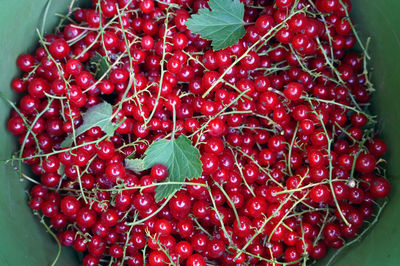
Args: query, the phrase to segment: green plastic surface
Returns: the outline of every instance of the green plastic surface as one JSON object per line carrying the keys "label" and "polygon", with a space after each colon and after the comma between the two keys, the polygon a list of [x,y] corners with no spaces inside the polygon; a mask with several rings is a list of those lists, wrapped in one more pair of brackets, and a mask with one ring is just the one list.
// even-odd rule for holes
{"label": "green plastic surface", "polygon": [[[400,0],[353,0],[353,16],[364,39],[367,35],[372,37],[370,53],[372,57],[373,79],[376,89],[374,97],[374,110],[379,114],[381,131],[388,144],[388,175],[392,183],[392,192],[390,196],[390,201],[378,223],[362,242],[358,243],[344,251],[335,262],[335,265],[363,265],[367,266],[378,265],[400,265],[400,260],[397,256],[400,252],[400,229],[398,225],[400,220],[400,212],[397,205],[400,201],[400,105],[399,101],[400,97]],[[58,249],[56,243],[32,214],[26,202],[26,195],[25,188],[28,182],[21,182],[12,167],[1,162],[0,167],[1,186],[0,191],[0,265],[31,265],[35,266],[50,265],[56,256]],[[14,1],[0,0],[0,91],[10,99],[15,99],[9,85],[12,78],[18,75],[18,71],[15,65],[15,60],[19,54],[33,51],[37,38],[35,28],[41,26],[47,0],[20,0]],[[0,160],[8,159],[15,150],[15,139],[7,132],[5,127],[10,107],[7,103],[0,99]],[[46,25],[46,29],[50,31],[59,20],[54,14],[67,12],[71,0],[54,0],[50,6]],[[71,248],[63,248],[60,259],[57,265],[78,265],[78,258]],[[325,265],[325,260],[318,264]]]}

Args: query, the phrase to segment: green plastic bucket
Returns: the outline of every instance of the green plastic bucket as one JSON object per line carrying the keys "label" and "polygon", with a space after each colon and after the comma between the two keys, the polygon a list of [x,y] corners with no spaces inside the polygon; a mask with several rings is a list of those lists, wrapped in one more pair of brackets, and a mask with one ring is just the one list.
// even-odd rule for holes
{"label": "green plastic bucket", "polygon": [[[392,192],[390,196],[390,201],[377,224],[360,243],[356,243],[339,255],[335,261],[335,265],[386,265],[400,265],[399,253],[400,255],[400,228],[398,224],[400,220],[400,212],[397,204],[400,204],[400,89],[400,14],[400,0],[353,0],[353,8],[352,15],[364,40],[369,36],[372,37],[370,52],[372,57],[371,66],[374,70],[372,74],[376,89],[374,96],[374,109],[380,119],[380,130],[388,145],[388,175],[392,183]],[[11,165],[6,165],[2,162],[0,166],[1,185],[0,192],[0,265],[48,265],[52,263],[57,254],[58,248],[55,242],[31,211],[27,203],[27,196],[25,189],[28,184],[20,181]],[[16,57],[22,53],[32,52],[36,44],[37,37],[35,27],[41,27],[44,15],[47,14],[45,29],[51,31],[59,20],[54,14],[67,12],[70,1],[53,1],[46,13],[47,0],[22,0],[14,1],[0,0],[0,89],[3,94],[10,99],[15,99],[9,85],[12,78],[19,74],[15,64]],[[0,147],[0,160],[8,159],[16,149],[15,140],[6,130],[6,124],[9,113],[10,106],[0,99]],[[63,248],[57,265],[79,265],[78,255],[70,248]],[[327,260],[319,262],[319,265],[325,265]],[[75,1],[79,5],[85,1]]]}

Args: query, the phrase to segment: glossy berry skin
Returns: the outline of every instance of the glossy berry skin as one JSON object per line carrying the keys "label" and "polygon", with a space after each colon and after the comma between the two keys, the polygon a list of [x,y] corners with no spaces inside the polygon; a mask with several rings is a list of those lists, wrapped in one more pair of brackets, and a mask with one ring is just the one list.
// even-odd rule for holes
{"label": "glossy berry skin", "polygon": [[205,266],[206,264],[204,257],[199,254],[194,254],[189,256],[186,262],[186,266]]}
{"label": "glossy berry skin", "polygon": [[20,93],[24,92],[26,88],[27,83],[22,80],[22,79],[16,78],[12,80],[11,85],[12,88],[15,92]]}
{"label": "glossy berry skin", "polygon": [[216,239],[209,241],[209,243],[207,249],[208,252],[210,257],[216,259],[214,258],[218,258],[222,256],[224,251],[225,245],[222,240],[218,240]]}
{"label": "glossy berry skin", "polygon": [[87,248],[87,244],[84,238],[82,237],[76,237],[74,242],[73,247],[76,251],[80,252],[84,252]]}
{"label": "glossy berry skin", "polygon": [[16,63],[19,69],[25,72],[28,72],[33,68],[35,59],[32,55],[26,54],[22,54],[17,58],[17,62]]}
{"label": "glossy berry skin", "polygon": [[362,173],[368,173],[373,171],[375,167],[376,163],[376,162],[375,158],[372,155],[363,153],[359,155],[356,161],[356,170],[360,171]]}
{"label": "glossy berry skin", "polygon": [[302,84],[293,82],[288,84],[286,89],[284,91],[286,98],[292,101],[296,101],[299,100],[302,94],[304,89]]}
{"label": "glossy berry skin", "polygon": [[43,198],[39,197],[34,197],[30,200],[29,205],[32,210],[40,210],[44,201]]}
{"label": "glossy berry skin", "polygon": [[339,8],[340,4],[338,0],[317,0],[316,3],[317,8],[322,12],[328,13],[336,11]]}
{"label": "glossy berry skin", "polygon": [[67,196],[62,199],[60,204],[60,208],[63,214],[67,216],[73,216],[77,214],[80,208],[80,203],[75,197],[71,196]]}
{"label": "glossy berry skin", "polygon": [[156,232],[160,235],[165,235],[165,236],[170,234],[172,230],[172,226],[169,222],[168,220],[164,219],[160,219],[156,221],[154,225]]}
{"label": "glossy berry skin", "polygon": [[151,175],[155,180],[160,181],[160,182],[165,180],[167,178],[168,174],[168,168],[161,164],[157,164],[153,166],[151,170]]}
{"label": "glossy berry skin", "polygon": [[100,81],[99,87],[102,92],[102,93],[106,94],[110,94],[114,92],[115,86],[110,80],[106,79],[104,79],[101,83]]}
{"label": "glossy berry skin", "polygon": [[275,24],[274,21],[273,17],[272,17],[268,15],[261,15],[256,21],[256,27],[257,31],[261,34],[264,34],[268,32],[271,28]]}
{"label": "glossy berry skin", "polygon": [[82,265],[87,266],[94,266],[99,264],[99,259],[95,256],[93,256],[89,254],[85,256],[84,257],[82,263]]}
{"label": "glossy berry skin", "polygon": [[145,0],[140,3],[140,8],[143,12],[143,13],[147,14],[152,12],[154,8],[154,4],[153,0]]}
{"label": "glossy berry skin", "polygon": [[181,241],[177,243],[175,247],[175,251],[178,256],[183,259],[187,259],[192,253],[192,247],[190,243],[185,241]]}
{"label": "glossy berry skin", "polygon": [[97,217],[96,213],[94,211],[87,208],[83,208],[79,210],[76,217],[76,221],[77,223],[80,227],[89,228],[95,224]]}
{"label": "glossy berry skin", "polygon": [[52,56],[56,59],[60,59],[64,58],[69,54],[70,50],[70,48],[68,44],[65,40],[59,39],[52,42],[49,47],[49,50]]}
{"label": "glossy berry skin", "polygon": [[323,235],[326,240],[329,241],[333,242],[337,240],[340,236],[341,235],[339,226],[338,225],[334,223],[329,223],[331,224],[327,224],[323,230]]}
{"label": "glossy berry skin", "polygon": [[106,177],[112,182],[116,182],[118,178],[119,179],[123,179],[125,176],[125,169],[123,165],[119,163],[112,163],[108,165],[105,170]]}
{"label": "glossy berry skin", "polygon": [[318,244],[314,246],[311,251],[311,256],[315,259],[320,259],[324,257],[326,253],[326,245],[322,242],[321,241],[317,243]]}
{"label": "glossy berry skin", "polygon": [[24,121],[21,117],[14,117],[9,120],[7,125],[8,127],[9,132],[10,132],[15,135],[19,135],[23,134],[26,130],[26,127]]}
{"label": "glossy berry skin", "polygon": [[48,83],[45,79],[39,78],[35,78],[29,83],[28,87],[28,91],[31,96],[35,98],[41,98],[45,97],[45,93],[48,92],[49,88],[49,84]]}
{"label": "glossy berry skin", "polygon": [[114,154],[115,150],[114,144],[112,142],[108,141],[102,141],[99,145],[97,150],[96,152],[100,159],[104,160],[108,160],[112,158]]}
{"label": "glossy berry skin", "polygon": [[200,233],[192,236],[191,240],[191,244],[194,251],[200,252],[205,251],[208,245],[209,238],[204,234]]}
{"label": "glossy berry skin", "polygon": [[254,197],[247,202],[247,205],[246,205],[250,215],[253,217],[258,217],[262,215],[266,212],[267,207],[267,203],[266,202],[263,198],[259,197]]}
{"label": "glossy berry skin", "polygon": [[375,138],[369,145],[369,151],[375,156],[381,156],[385,154],[387,150],[387,146],[385,142],[383,140]]}
{"label": "glossy berry skin", "polygon": [[190,198],[188,196],[185,192],[179,192],[175,194],[175,196],[170,200],[169,205],[169,207],[171,210],[173,216],[177,219],[181,219],[185,217],[190,212],[191,206]]}
{"label": "glossy berry skin", "polygon": [[117,224],[119,219],[117,211],[113,209],[108,209],[108,210],[101,214],[101,221],[104,225],[108,227],[112,227],[116,225]]}
{"label": "glossy berry skin", "polygon": [[88,245],[88,249],[89,253],[97,257],[100,256],[102,256],[105,251],[106,247],[104,239],[96,235],[92,237]]}
{"label": "glossy berry skin", "polygon": [[371,185],[370,190],[373,196],[377,198],[383,198],[388,196],[390,192],[391,188],[391,186],[388,180],[381,177],[378,177],[374,179]]}
{"label": "glossy berry skin", "polygon": [[50,218],[55,217],[58,213],[58,206],[54,202],[48,201],[46,201],[41,204],[41,210],[44,216]]}
{"label": "glossy berry skin", "polygon": [[80,61],[76,59],[71,59],[67,61],[66,66],[66,72],[71,75],[75,75],[79,74],[82,70],[82,65]]}
{"label": "glossy berry skin", "polygon": [[313,201],[317,203],[322,202],[326,202],[330,197],[330,192],[327,186],[323,185],[318,185],[314,187],[313,187],[310,192],[310,197]]}
{"label": "glossy berry skin", "polygon": [[168,259],[166,255],[161,251],[152,251],[149,256],[149,265],[154,266],[158,266],[165,265],[165,262],[169,260]]}

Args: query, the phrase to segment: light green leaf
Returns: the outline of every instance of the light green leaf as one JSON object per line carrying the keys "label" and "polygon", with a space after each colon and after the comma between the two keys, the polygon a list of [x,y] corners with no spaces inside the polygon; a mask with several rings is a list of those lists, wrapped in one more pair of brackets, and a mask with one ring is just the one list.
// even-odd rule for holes
{"label": "light green leaf", "polygon": [[[191,180],[200,177],[202,172],[202,164],[200,160],[200,155],[199,150],[194,147],[189,139],[186,136],[182,135],[176,139],[170,140],[163,139],[152,143],[147,150],[144,157],[143,162],[144,169],[148,169],[157,164],[162,164],[168,168],[168,176],[164,183],[172,182],[183,182],[186,180]],[[163,185],[157,186],[156,190],[155,199],[157,202],[171,195],[181,188],[182,184],[167,184]]]}
{"label": "light green leaf", "polygon": [[200,35],[203,38],[212,41],[213,50],[220,50],[231,46],[239,41],[245,34],[244,21],[243,22],[244,14],[244,4],[239,1],[241,0],[210,0],[208,3],[211,10],[205,8],[203,9],[199,9],[198,14],[194,14],[185,22],[188,29],[195,33]]}
{"label": "light green leaf", "polygon": [[72,136],[70,135],[68,136],[67,136],[61,144],[61,148],[71,147],[73,142]]}
{"label": "light green leaf", "polygon": [[[116,128],[111,122],[112,114],[113,110],[111,104],[104,102],[100,103],[100,104],[90,107],[87,111],[83,116],[83,121],[82,125],[78,127],[75,131],[75,135],[77,136],[83,133],[93,127],[100,127],[102,131],[103,131],[109,136],[113,135]],[[63,148],[71,146],[73,142],[72,135],[70,135],[62,142],[61,147]]]}
{"label": "light green leaf", "polygon": [[60,166],[57,171],[57,172],[61,177],[64,173],[65,168],[64,164],[60,164]]}
{"label": "light green leaf", "polygon": [[134,172],[138,174],[144,170],[143,161],[144,160],[140,159],[136,158],[137,159],[125,159],[125,168]]}

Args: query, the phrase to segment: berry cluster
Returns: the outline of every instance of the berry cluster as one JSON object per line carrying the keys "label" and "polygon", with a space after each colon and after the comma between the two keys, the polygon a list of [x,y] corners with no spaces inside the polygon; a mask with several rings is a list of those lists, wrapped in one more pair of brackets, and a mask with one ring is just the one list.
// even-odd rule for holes
{"label": "berry cluster", "polygon": [[[382,205],[374,206],[376,199],[384,198],[390,193],[390,184],[382,175],[381,168],[386,147],[385,142],[375,137],[375,118],[366,112],[373,89],[368,77],[366,62],[369,56],[365,48],[361,54],[350,51],[359,39],[348,15],[351,8],[351,0],[244,0],[246,33],[235,45],[217,52],[212,49],[209,41],[188,30],[184,22],[200,9],[209,7],[206,0],[93,0],[91,8],[74,10],[59,32],[41,37],[41,45],[33,55],[25,54],[18,57],[17,65],[25,73],[12,81],[12,88],[22,96],[11,115],[8,124],[9,131],[18,136],[21,149],[16,160],[30,165],[34,174],[40,177],[40,182],[21,172],[22,176],[36,183],[30,191],[30,206],[56,234],[59,242],[84,254],[82,265],[170,265],[293,265],[324,257],[328,246],[337,249],[346,245],[346,240],[361,236],[367,219],[376,219]],[[125,158],[140,158],[152,142],[172,136],[186,135],[200,152],[203,172],[200,178],[186,182],[181,190],[157,203],[154,198],[155,186],[168,182],[168,169],[159,163],[149,170],[136,173],[125,168]],[[83,122],[83,114],[92,107],[106,101],[113,105],[113,122],[118,126],[111,136],[95,125],[78,136],[75,132]],[[99,74],[98,65],[93,59],[99,57],[108,64],[109,68]],[[74,138],[70,147],[61,147],[66,136]]]}

